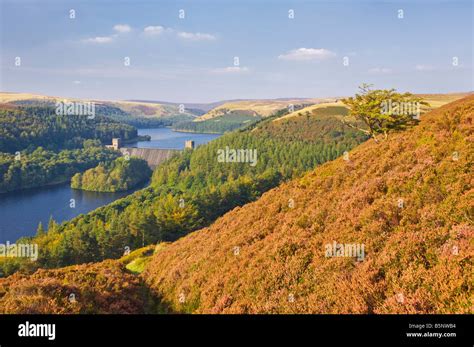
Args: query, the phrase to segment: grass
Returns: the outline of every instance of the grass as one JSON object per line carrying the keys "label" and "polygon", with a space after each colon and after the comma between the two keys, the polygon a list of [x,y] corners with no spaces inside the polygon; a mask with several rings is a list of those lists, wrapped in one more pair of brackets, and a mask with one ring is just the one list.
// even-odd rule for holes
{"label": "grass", "polygon": [[161,243],[156,245],[149,245],[138,249],[123,257],[119,259],[119,262],[123,264],[127,270],[136,275],[140,274],[151,259],[154,254],[163,249],[166,245],[166,243]]}
{"label": "grass", "polygon": [[137,275],[140,274],[151,259],[151,256],[147,256],[145,257],[140,257],[136,259],[135,259],[128,264],[126,265],[126,269],[130,271],[132,273]]}

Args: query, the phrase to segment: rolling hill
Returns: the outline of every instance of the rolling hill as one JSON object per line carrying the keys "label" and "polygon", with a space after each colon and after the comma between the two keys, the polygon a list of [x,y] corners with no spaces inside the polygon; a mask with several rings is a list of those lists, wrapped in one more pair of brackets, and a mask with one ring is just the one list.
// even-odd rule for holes
{"label": "rolling hill", "polygon": [[[426,112],[437,108],[452,102],[468,96],[473,93],[451,93],[447,94],[415,94],[422,98],[431,105],[428,107],[422,107],[422,112]],[[301,109],[296,110],[284,116],[274,120],[274,121],[278,121],[282,119],[292,118],[292,117],[304,114],[311,113],[316,110],[322,108],[327,108],[329,107],[335,110],[333,107],[338,107],[341,112],[339,114],[344,116],[347,112],[341,109],[346,107],[345,106],[340,99],[333,99],[335,100],[321,102],[307,106]]]}
{"label": "rolling hill", "polygon": [[73,98],[66,98],[26,93],[16,93],[0,92],[0,104],[21,105],[54,105],[57,101],[95,102],[96,112],[100,115],[105,115],[115,119],[138,127],[170,125],[178,121],[191,120],[203,113],[195,111],[188,109],[180,110],[179,104],[164,104],[148,102],[132,101],[122,101],[92,100]]}
{"label": "rolling hill", "polygon": [[[116,120],[141,128],[169,126],[173,126],[174,130],[187,132],[210,133],[223,133],[248,126],[262,119],[279,114],[288,109],[289,105],[293,105],[295,111],[283,116],[287,118],[303,113],[310,112],[317,108],[331,106],[344,106],[337,98],[290,98],[251,100],[227,100],[206,104],[191,103],[184,105],[168,102],[159,101],[131,100],[112,101],[104,100],[90,100],[49,96],[27,93],[20,93],[0,92],[0,103],[5,107],[9,105],[52,105],[58,101],[93,101],[96,105],[96,114],[108,116]],[[449,94],[419,94],[435,108],[468,95],[470,93],[453,93]],[[186,106],[183,111],[182,106]]]}
{"label": "rolling hill", "polygon": [[195,121],[202,121],[225,115],[230,113],[244,115],[266,117],[270,116],[279,110],[287,108],[291,104],[295,105],[306,104],[311,104],[319,101],[320,99],[294,99],[284,100],[275,99],[271,100],[249,100],[233,101],[222,104],[196,119]]}
{"label": "rolling hill", "polygon": [[[262,119],[271,118],[275,121],[305,114],[311,114],[317,109],[330,107],[331,112],[335,111],[335,107],[339,109],[338,114],[333,114],[342,116],[348,113],[344,110],[345,106],[338,98],[328,98],[296,99],[288,98],[286,99],[254,100],[232,100],[218,104],[206,113],[190,121],[178,122],[174,124],[173,128],[178,131],[209,133],[222,133],[250,126]],[[469,95],[471,93],[453,93],[449,94],[422,94],[418,95],[430,104],[430,107],[422,107],[422,112],[426,112]],[[293,105],[294,111],[289,111],[289,105]]]}
{"label": "rolling hill", "polygon": [[197,117],[191,121],[179,122],[174,125],[174,129],[178,131],[209,133],[223,133],[249,126],[264,118],[279,116],[289,112],[290,105],[297,110],[316,103],[335,101],[332,99],[289,99],[247,100],[236,100],[225,102],[220,104],[203,115]]}

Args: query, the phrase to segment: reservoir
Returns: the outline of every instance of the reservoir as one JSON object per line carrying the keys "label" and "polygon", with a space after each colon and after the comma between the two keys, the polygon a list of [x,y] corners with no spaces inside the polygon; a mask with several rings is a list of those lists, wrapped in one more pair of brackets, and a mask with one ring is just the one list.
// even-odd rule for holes
{"label": "reservoir", "polygon": [[[132,191],[111,193],[93,192],[71,189],[69,183],[61,184],[0,194],[0,243],[5,243],[6,241],[15,242],[19,237],[36,235],[35,234],[40,221],[46,229],[50,216],[58,223],[71,219],[80,214],[86,213],[120,198],[130,194],[143,187],[139,187]],[[220,136],[216,134],[199,134],[175,132],[168,128],[157,128],[155,129],[138,129],[138,135],[150,135],[151,141],[138,142],[127,146],[142,148],[158,148],[183,149],[186,140],[193,140],[196,146],[206,143]],[[71,199],[74,199],[75,207],[71,208]]]}

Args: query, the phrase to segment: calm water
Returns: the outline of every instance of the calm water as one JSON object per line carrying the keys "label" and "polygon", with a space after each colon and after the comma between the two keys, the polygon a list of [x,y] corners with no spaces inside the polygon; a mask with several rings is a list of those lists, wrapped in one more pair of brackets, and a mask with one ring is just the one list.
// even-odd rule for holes
{"label": "calm water", "polygon": [[189,133],[175,132],[168,128],[158,128],[154,129],[139,129],[138,132],[139,135],[147,135],[151,136],[151,141],[145,141],[130,145],[131,147],[146,148],[156,148],[179,149],[183,149],[186,140],[194,140],[196,146],[206,143],[220,136],[215,134],[197,134]]}
{"label": "calm water", "polygon": [[[35,234],[40,220],[46,228],[51,215],[58,222],[68,220],[80,214],[86,213],[127,195],[134,191],[114,193],[106,193],[90,192],[71,189],[68,183],[58,185],[19,191],[0,195],[0,243],[13,242],[22,236],[30,236]],[[139,142],[131,146],[142,148],[168,148],[183,149],[185,140],[194,140],[196,145],[204,144],[220,136],[209,134],[195,134],[174,132],[166,127],[157,129],[139,129],[139,135],[151,135],[152,141]],[[70,207],[71,199],[75,200],[75,208]]]}

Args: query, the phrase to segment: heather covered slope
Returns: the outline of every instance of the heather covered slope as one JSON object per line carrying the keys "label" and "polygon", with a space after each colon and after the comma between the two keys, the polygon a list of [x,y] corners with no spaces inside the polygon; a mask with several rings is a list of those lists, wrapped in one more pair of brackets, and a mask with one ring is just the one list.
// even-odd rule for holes
{"label": "heather covered slope", "polygon": [[145,313],[149,303],[146,289],[142,285],[139,279],[127,272],[122,264],[117,261],[108,260],[101,263],[93,263],[76,266],[72,266],[55,270],[39,270],[32,275],[28,276],[16,274],[4,279],[0,279],[0,313],[33,314],[52,313],[56,314],[77,313]]}
{"label": "heather covered slope", "polygon": [[[473,313],[473,273],[474,237],[473,143],[474,95],[442,107],[423,116],[420,125],[410,130],[389,136],[388,140],[375,144],[372,139],[351,151],[348,156],[325,164],[303,177],[265,193],[259,200],[227,213],[210,227],[195,232],[165,247],[149,262],[141,276],[153,292],[174,311],[200,313]],[[364,245],[365,257],[361,262],[352,257],[326,257],[325,246],[334,243]]]}

